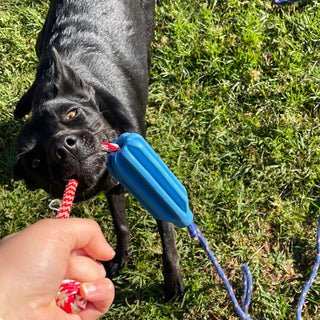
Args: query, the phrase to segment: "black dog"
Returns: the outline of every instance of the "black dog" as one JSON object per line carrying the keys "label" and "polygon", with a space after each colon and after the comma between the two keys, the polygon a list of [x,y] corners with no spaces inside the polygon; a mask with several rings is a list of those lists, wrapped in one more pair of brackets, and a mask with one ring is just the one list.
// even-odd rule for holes
{"label": "black dog", "polygon": [[[111,177],[106,168],[107,155],[101,151],[101,143],[111,141],[124,132],[135,132],[145,135],[144,117],[146,108],[150,58],[150,44],[153,34],[154,0],[52,0],[45,24],[38,38],[36,50],[40,61],[34,83],[17,104],[14,117],[21,118],[33,110],[32,118],[22,129],[18,138],[18,155],[14,170],[15,176],[19,179],[24,179],[28,189],[42,188],[56,197],[61,197],[67,181],[71,178],[78,179],[79,185],[75,200],[86,200],[102,190],[107,196],[117,235],[116,257],[106,265],[108,276],[113,277],[130,258],[129,231],[126,215],[124,189]],[[185,290],[179,266],[173,226],[169,223],[157,221],[163,246],[165,295],[167,299],[180,295]]]}

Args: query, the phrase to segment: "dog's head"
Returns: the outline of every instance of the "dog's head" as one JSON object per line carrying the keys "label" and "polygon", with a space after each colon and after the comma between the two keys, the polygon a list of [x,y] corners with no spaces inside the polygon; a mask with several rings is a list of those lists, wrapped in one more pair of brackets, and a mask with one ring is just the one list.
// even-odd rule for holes
{"label": "dog's head", "polygon": [[[47,83],[34,84],[18,103],[15,113],[16,118],[23,116],[33,108],[33,113],[31,118],[22,129],[18,137],[18,153],[17,160],[14,166],[14,174],[17,179],[24,179],[28,188],[32,190],[41,188],[57,197],[61,197],[67,181],[71,178],[77,179],[79,183],[77,194],[77,200],[87,199],[100,191],[109,187],[111,179],[106,169],[107,154],[101,151],[101,142],[111,142],[116,136],[115,132],[104,118],[97,105],[93,88],[89,86],[77,75],[75,71],[63,63],[57,52],[53,48],[52,53],[53,59],[52,80]],[[39,89],[42,84],[44,88]]]}

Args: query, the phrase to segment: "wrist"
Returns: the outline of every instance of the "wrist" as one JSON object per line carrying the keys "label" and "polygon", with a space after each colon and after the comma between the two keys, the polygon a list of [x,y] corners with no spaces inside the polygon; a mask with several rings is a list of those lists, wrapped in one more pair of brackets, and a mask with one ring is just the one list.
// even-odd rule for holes
{"label": "wrist", "polygon": [[[0,294],[0,320],[17,320],[26,319],[24,309],[25,311],[24,301],[20,297],[16,289],[16,283],[9,284],[9,281],[0,276],[0,288],[2,288]],[[9,275],[7,276],[13,280]]]}

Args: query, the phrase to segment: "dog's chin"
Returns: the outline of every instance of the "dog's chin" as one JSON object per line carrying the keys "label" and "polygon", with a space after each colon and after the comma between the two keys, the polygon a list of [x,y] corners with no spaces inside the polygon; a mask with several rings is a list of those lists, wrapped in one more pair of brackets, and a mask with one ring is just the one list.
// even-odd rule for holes
{"label": "dog's chin", "polygon": [[74,179],[78,181],[78,186],[76,191],[75,200],[77,202],[89,199],[102,191],[107,191],[113,187],[116,183],[107,170],[107,158],[105,154],[101,155],[97,155],[91,156],[86,159],[79,161],[75,160],[64,165],[61,172],[57,178],[57,171],[53,169],[53,182],[51,185],[51,190],[48,190],[53,196],[61,198],[65,188],[69,180]]}
{"label": "dog's chin", "polygon": [[93,197],[99,193],[103,191],[106,191],[111,188],[108,186],[108,182],[110,174],[106,171],[100,178],[93,182],[89,185],[83,185],[83,183],[79,182],[76,193],[74,201],[77,202],[87,200]]}

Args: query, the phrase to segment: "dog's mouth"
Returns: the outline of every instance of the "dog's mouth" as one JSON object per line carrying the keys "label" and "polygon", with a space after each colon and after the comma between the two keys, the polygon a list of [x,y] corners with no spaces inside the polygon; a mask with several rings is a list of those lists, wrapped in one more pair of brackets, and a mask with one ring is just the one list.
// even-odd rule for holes
{"label": "dog's mouth", "polygon": [[116,185],[117,182],[111,177],[107,170],[107,165],[108,153],[102,150],[102,142],[110,142],[106,134],[98,137],[96,136],[87,136],[78,142],[77,148],[64,149],[63,159],[59,159],[49,164],[49,168],[52,182],[50,193],[61,198],[61,196],[67,183],[71,179],[76,179],[79,184],[77,190],[75,201],[81,201],[89,198],[101,191],[106,191]]}

